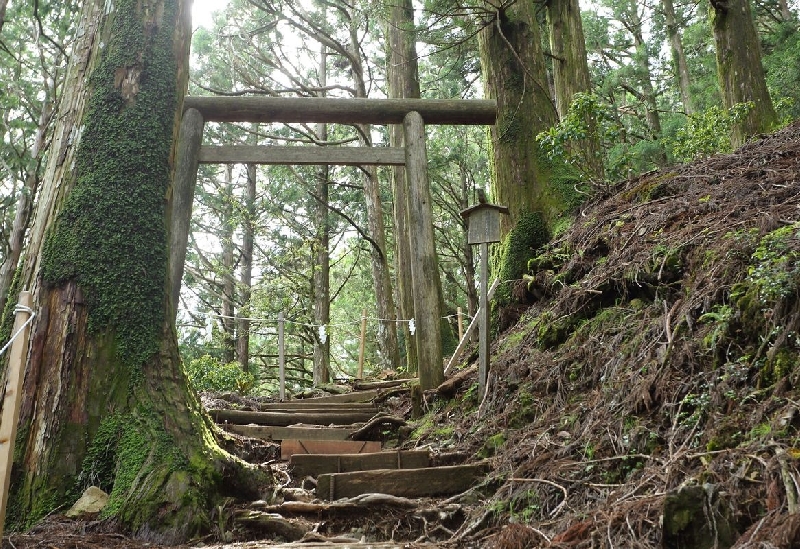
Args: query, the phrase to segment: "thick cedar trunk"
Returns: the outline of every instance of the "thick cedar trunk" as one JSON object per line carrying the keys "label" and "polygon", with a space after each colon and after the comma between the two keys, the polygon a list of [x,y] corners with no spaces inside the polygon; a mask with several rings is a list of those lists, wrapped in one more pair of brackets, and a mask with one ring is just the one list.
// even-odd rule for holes
{"label": "thick cedar trunk", "polygon": [[536,135],[554,125],[557,120],[556,110],[550,96],[540,38],[534,11],[534,3],[517,2],[496,13],[495,18],[479,34],[481,64],[484,73],[485,91],[488,98],[497,100],[499,122],[491,128],[493,160],[493,193],[495,202],[509,207],[510,215],[502,217],[501,225],[502,233],[507,234],[525,214],[539,211],[549,220],[555,219],[560,212],[559,205],[549,192],[544,156],[535,140]]}
{"label": "thick cedar trunk", "polygon": [[[391,17],[387,30],[388,39],[387,68],[389,97],[397,99],[416,99],[420,97],[420,90],[415,39],[412,0],[396,0],[391,3]],[[401,318],[405,321],[414,317],[408,219],[408,193],[404,167],[393,167],[392,172],[392,184],[394,200],[393,220],[396,244],[395,263],[398,306]],[[405,340],[406,367],[409,372],[418,372],[416,348],[407,323],[403,322],[399,325]],[[390,144],[395,148],[404,146],[403,128],[400,124],[390,125]]]}
{"label": "thick cedar trunk", "polygon": [[[370,249],[373,283],[375,288],[376,304],[376,313],[378,318],[377,337],[379,356],[378,367],[395,370],[399,367],[399,357],[395,307],[391,284],[391,279],[386,244],[385,228],[383,224],[383,208],[380,196],[380,183],[375,166],[364,166],[363,171],[363,176],[369,233],[375,242],[381,245],[381,250],[372,245]],[[361,127],[364,131],[361,135],[369,135],[369,127]]]}
{"label": "thick cedar trunk", "polygon": [[[561,120],[565,117],[576,93],[587,93],[591,91],[590,76],[580,10],[578,0],[548,0],[547,5],[547,17],[549,28],[551,52],[553,56],[553,74],[556,106]],[[597,138],[590,138],[582,141],[577,145],[586,160],[586,165],[592,177],[602,181],[604,177],[604,170],[602,158],[600,154],[600,144]],[[584,122],[594,130],[595,123],[591,119]],[[595,130],[590,134],[595,135]]]}
{"label": "thick cedar trunk", "polygon": [[684,51],[679,27],[677,23],[673,0],[661,0],[664,13],[667,33],[670,43],[674,69],[678,78],[678,83],[684,108],[685,114],[691,114],[695,111],[692,100],[690,89],[690,79],[686,57]]}
{"label": "thick cedar trunk", "polygon": [[770,130],[777,122],[777,117],[767,88],[762,64],[760,43],[752,18],[749,2],[745,0],[731,0],[727,2],[710,2],[711,18],[716,47],[717,71],[725,106],[729,108],[740,103],[752,102],[754,107],[741,122],[733,128],[731,139],[734,147],[740,147],[750,137]]}
{"label": "thick cedar trunk", "polygon": [[38,316],[34,326],[21,415],[12,491],[13,523],[22,527],[71,502],[92,482],[111,492],[111,500],[103,516],[114,517],[136,534],[163,541],[179,541],[208,526],[208,513],[222,489],[221,463],[228,458],[213,444],[208,424],[190,390],[180,364],[170,306],[167,260],[167,219],[180,100],[186,88],[190,21],[188,4],[180,0],[118,1],[109,12],[103,3],[85,2],[81,35],[73,53],[23,272],[22,287],[33,289]]}

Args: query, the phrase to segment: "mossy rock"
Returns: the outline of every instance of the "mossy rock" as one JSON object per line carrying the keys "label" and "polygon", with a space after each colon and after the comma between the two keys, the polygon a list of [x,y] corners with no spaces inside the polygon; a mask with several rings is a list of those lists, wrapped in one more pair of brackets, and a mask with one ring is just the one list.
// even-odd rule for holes
{"label": "mossy rock", "polygon": [[699,486],[685,486],[667,495],[665,499],[663,518],[663,549],[681,549],[685,548],[700,549],[727,549],[731,547],[738,536],[735,526],[734,510],[728,501],[721,496],[716,486],[709,484]]}
{"label": "mossy rock", "polygon": [[[494,270],[502,282],[520,280],[528,271],[528,263],[549,240],[550,236],[544,217],[539,213],[529,213],[522,216],[515,226],[505,237],[495,252],[496,261]],[[507,306],[511,301],[511,286],[507,283],[503,283],[498,288],[495,294],[495,302],[497,307]]]}

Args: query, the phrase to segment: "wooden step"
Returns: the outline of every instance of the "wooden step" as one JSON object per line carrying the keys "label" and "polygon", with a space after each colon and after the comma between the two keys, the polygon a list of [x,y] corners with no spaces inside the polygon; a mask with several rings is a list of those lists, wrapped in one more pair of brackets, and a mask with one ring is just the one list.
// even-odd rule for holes
{"label": "wooden step", "polygon": [[360,542],[346,543],[336,542],[335,544],[327,543],[306,543],[302,542],[292,543],[286,543],[278,545],[269,544],[269,549],[406,549],[409,547],[414,547],[420,549],[424,547],[437,547],[427,543],[416,543],[412,546],[408,542],[398,543],[393,543],[386,540],[381,542]]}
{"label": "wooden step", "polygon": [[376,398],[380,392],[376,389],[373,390],[357,391],[346,393],[336,394],[317,397],[313,397],[302,399],[303,401],[320,403],[324,402],[329,403],[333,402],[342,403],[369,402]]}
{"label": "wooden step", "polygon": [[284,439],[281,443],[281,460],[289,460],[294,454],[355,454],[380,452],[381,448],[381,442],[375,441],[353,441],[319,440],[292,440]]}
{"label": "wooden step", "polygon": [[476,464],[396,470],[384,470],[323,474],[318,476],[316,492],[318,498],[332,500],[374,492],[406,497],[428,497],[452,495],[464,492],[481,479],[490,469],[488,462],[481,462]]}
{"label": "wooden step", "polygon": [[411,378],[407,379],[403,379],[382,381],[368,381],[358,380],[353,383],[353,388],[356,390],[373,390],[395,388],[407,384],[416,383],[420,382],[418,378]]}
{"label": "wooden step", "polygon": [[264,440],[279,441],[288,439],[299,440],[338,440],[336,441],[348,440],[354,430],[346,428],[336,428],[313,426],[306,427],[296,426],[281,427],[262,425],[246,425],[226,424],[222,426],[228,431],[245,436]]}
{"label": "wooden step", "polygon": [[282,402],[276,402],[264,403],[259,406],[261,411],[302,411],[306,412],[313,411],[347,412],[364,411],[377,411],[377,407],[374,403],[368,402],[340,402],[336,401],[328,402],[323,402],[316,399],[307,399],[305,400],[297,400]]}
{"label": "wooden step", "polygon": [[350,472],[383,469],[413,469],[429,467],[430,463],[430,455],[428,451],[386,451],[374,453],[323,455],[317,454],[293,454],[288,464],[293,468],[296,479],[308,476],[317,476],[321,474]]}
{"label": "wooden step", "polygon": [[259,412],[223,409],[213,409],[208,412],[217,423],[233,423],[243,425],[251,423],[263,425],[282,426],[287,426],[299,423],[314,425],[349,425],[366,422],[374,416],[373,411],[341,412]]}

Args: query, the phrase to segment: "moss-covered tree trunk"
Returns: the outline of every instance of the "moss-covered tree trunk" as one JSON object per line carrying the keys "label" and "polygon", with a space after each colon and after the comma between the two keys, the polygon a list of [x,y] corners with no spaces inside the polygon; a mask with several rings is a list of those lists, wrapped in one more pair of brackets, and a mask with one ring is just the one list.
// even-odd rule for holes
{"label": "moss-covered tree trunk", "polygon": [[718,77],[722,91],[724,105],[729,108],[736,104],[752,102],[753,107],[739,124],[734,125],[731,138],[734,147],[741,146],[748,138],[760,133],[766,132],[773,128],[777,122],[777,116],[767,88],[761,57],[760,44],[751,13],[749,0],[730,0],[723,2],[712,0],[710,4],[711,21],[715,40]]}
{"label": "moss-covered tree trunk", "polygon": [[218,449],[180,365],[169,297],[167,233],[171,200],[171,182],[180,106],[186,86],[191,3],[180,0],[118,0],[114,2],[86,1],[64,92],[23,273],[22,286],[33,290],[38,316],[33,331],[18,438],[10,506],[12,523],[22,528],[63,505],[69,505],[90,484],[111,492],[111,501],[102,516],[113,517],[136,534],[162,541],[177,541],[205,527],[215,498],[220,495],[225,471],[234,463]]}
{"label": "moss-covered tree trunk", "polygon": [[563,212],[562,201],[549,189],[549,165],[535,140],[535,136],[555,124],[557,120],[556,108],[550,96],[539,31],[535,18],[535,4],[531,2],[515,2],[496,12],[493,20],[489,21],[479,34],[481,66],[484,74],[485,94],[487,98],[496,99],[498,106],[498,117],[496,125],[492,127],[493,197],[495,202],[509,207],[510,215],[504,217],[502,224],[503,234],[508,233],[517,222],[529,213],[539,212],[548,220],[554,220]]}
{"label": "moss-covered tree trunk", "polygon": [[[591,83],[581,16],[578,0],[550,0],[546,2],[551,52],[553,57],[553,78],[556,104],[559,116],[562,120],[567,114],[576,93],[587,93],[591,91]],[[599,141],[596,137],[596,125],[592,117],[584,121],[590,129],[590,134],[595,137],[582,140],[578,144],[587,167],[593,177],[601,181],[604,179],[604,170]]]}
{"label": "moss-covered tree trunk", "polygon": [[[510,214],[501,218],[502,245],[494,250],[493,275],[506,282],[499,287],[495,295],[495,303],[500,309],[501,328],[515,319],[504,320],[511,300],[512,281],[520,279],[526,271],[528,259],[548,240],[553,228],[569,208],[567,199],[557,184],[561,175],[536,142],[535,136],[557,122],[557,111],[550,95],[537,20],[535,16],[536,4],[532,2],[514,2],[496,11],[479,34],[480,59],[483,72],[486,97],[496,99],[498,107],[497,124],[491,128],[491,156],[493,201],[509,207]],[[571,190],[575,182],[567,184]]]}

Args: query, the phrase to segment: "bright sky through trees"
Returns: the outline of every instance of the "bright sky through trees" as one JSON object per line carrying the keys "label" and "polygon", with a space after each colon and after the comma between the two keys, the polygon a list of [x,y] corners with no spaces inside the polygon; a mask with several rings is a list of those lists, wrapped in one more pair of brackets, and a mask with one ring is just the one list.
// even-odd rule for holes
{"label": "bright sky through trees", "polygon": [[199,26],[211,27],[212,21],[212,13],[214,12],[223,10],[227,4],[229,0],[194,0],[192,8],[192,25],[195,29]]}

